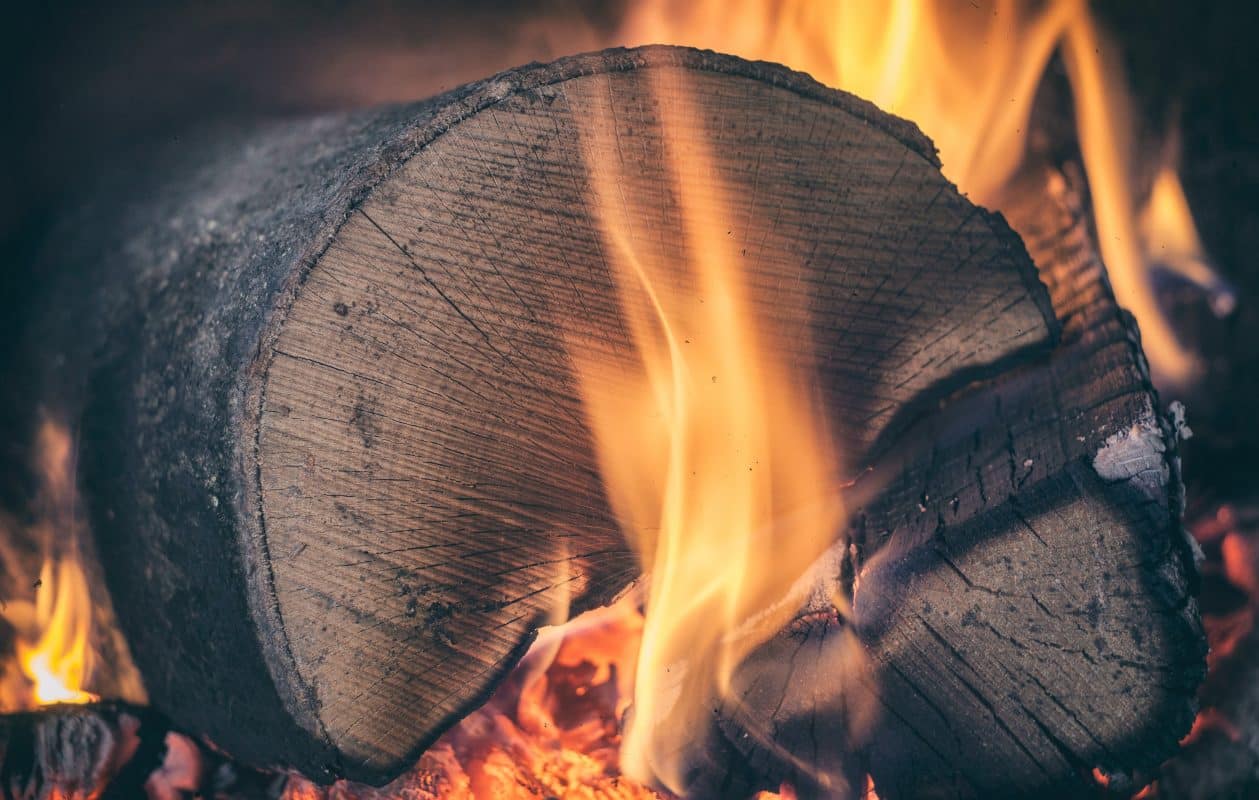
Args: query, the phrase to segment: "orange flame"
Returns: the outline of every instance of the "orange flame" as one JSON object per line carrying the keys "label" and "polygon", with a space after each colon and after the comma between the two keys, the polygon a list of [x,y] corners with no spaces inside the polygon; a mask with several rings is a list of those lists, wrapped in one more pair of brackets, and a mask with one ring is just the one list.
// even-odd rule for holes
{"label": "orange flame", "polygon": [[[677,71],[653,70],[651,76],[664,160],[676,199],[675,208],[661,208],[658,191],[634,179],[618,157],[617,128],[599,90],[593,90],[582,107],[591,114],[580,133],[597,217],[635,352],[629,359],[597,355],[593,344],[574,342],[572,348],[605,485],[614,510],[648,573],[647,612],[635,682],[634,703],[620,759],[626,776],[682,793],[686,752],[711,716],[713,700],[728,692],[731,675],[749,651],[782,628],[800,604],[798,583],[843,529],[835,453],[809,375],[800,374],[773,356],[782,331],[772,330],[753,308],[730,230],[743,227],[707,145],[702,116],[690,107],[688,88]],[[684,255],[669,250],[663,230],[680,230]]]}
{"label": "orange flame", "polygon": [[1051,0],[1039,4],[1017,0],[974,0],[970,3],[922,0],[812,2],[808,0],[700,0],[691,3],[651,0],[634,5],[615,39],[618,44],[672,43],[705,47],[750,58],[775,61],[806,72],[827,85],[845,89],[919,125],[938,147],[944,171],[976,203],[1000,210],[1021,199],[1014,182],[1027,157],[1031,110],[1047,66],[1056,52],[1064,58],[1073,91],[1078,138],[1092,196],[1099,246],[1119,301],[1137,317],[1154,377],[1169,388],[1183,387],[1201,372],[1200,359],[1180,342],[1158,304],[1153,281],[1157,265],[1204,287],[1218,314],[1232,310],[1233,294],[1208,265],[1175,169],[1163,168],[1146,199],[1133,153],[1137,140],[1127,80],[1117,51],[1091,15],[1086,0]]}
{"label": "orange flame", "polygon": [[[85,689],[92,675],[96,655],[91,645],[94,607],[79,542],[84,524],[78,512],[72,438],[67,427],[45,420],[38,433],[36,443],[38,475],[41,487],[38,522],[25,531],[15,528],[7,535],[9,575],[24,573],[16,546],[24,540],[40,552],[39,578],[22,588],[32,590],[34,597],[19,597],[6,602],[0,614],[14,629],[17,673],[11,669],[0,687],[0,705],[9,710],[56,703],[85,703],[99,699]],[[139,688],[130,694],[143,694]]]}

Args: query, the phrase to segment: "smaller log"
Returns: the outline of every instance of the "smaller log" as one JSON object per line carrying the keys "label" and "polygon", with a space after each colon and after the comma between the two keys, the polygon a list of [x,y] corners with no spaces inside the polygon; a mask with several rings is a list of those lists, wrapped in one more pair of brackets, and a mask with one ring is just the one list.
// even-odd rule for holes
{"label": "smaller log", "polygon": [[290,777],[284,773],[250,769],[230,760],[227,756],[171,729],[168,719],[156,711],[123,703],[106,702],[81,705],[58,705],[27,712],[0,715],[0,798],[7,800],[59,800],[63,798],[97,798],[101,800],[179,800],[191,796],[235,800],[279,800]]}
{"label": "smaller log", "polygon": [[123,787],[129,786],[139,791],[146,777],[161,761],[161,736],[153,736],[144,721],[150,712],[118,704],[64,705],[0,717],[0,790],[5,798],[114,797],[136,797],[143,793],[127,794]]}

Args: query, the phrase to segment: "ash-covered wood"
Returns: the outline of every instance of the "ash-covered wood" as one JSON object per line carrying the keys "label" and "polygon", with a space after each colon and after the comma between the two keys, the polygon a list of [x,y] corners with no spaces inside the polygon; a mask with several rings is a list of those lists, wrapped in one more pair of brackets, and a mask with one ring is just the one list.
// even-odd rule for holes
{"label": "ash-covered wood", "polygon": [[166,729],[157,716],[146,710],[115,703],[52,706],[38,711],[0,715],[0,796],[24,800],[53,800],[57,798],[90,797],[113,800],[143,796],[143,786],[161,763]]}
{"label": "ash-covered wood", "polygon": [[290,777],[282,773],[257,771],[231,761],[215,750],[170,729],[168,719],[151,709],[108,701],[81,705],[54,705],[27,712],[0,715],[0,796],[8,800],[60,800],[64,798],[95,798],[99,800],[180,800],[187,797],[213,797],[219,800],[280,800]]}
{"label": "ash-covered wood", "polygon": [[78,706],[67,706],[44,713],[0,715],[0,795],[15,798],[51,798],[65,796],[98,796],[139,747],[139,719],[114,708],[90,709]]}

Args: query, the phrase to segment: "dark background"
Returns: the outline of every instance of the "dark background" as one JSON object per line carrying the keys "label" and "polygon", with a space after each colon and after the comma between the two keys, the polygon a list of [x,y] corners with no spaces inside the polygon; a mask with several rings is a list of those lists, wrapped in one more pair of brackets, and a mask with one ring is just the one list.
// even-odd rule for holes
{"label": "dark background", "polygon": [[[614,31],[625,1],[551,0],[405,3],[385,0],[362,2],[225,0],[214,4],[55,2],[8,13],[0,26],[0,244],[0,410],[0,503],[25,459],[32,410],[37,403],[12,365],[34,301],[48,277],[30,266],[51,220],[102,165],[188,130],[234,118],[289,115],[419,98],[530,60],[596,47],[598,34]],[[1146,124],[1155,129],[1178,117],[1184,133],[1183,178],[1209,252],[1240,291],[1241,306],[1231,317],[1217,321],[1192,293],[1178,293],[1183,335],[1200,342],[1212,368],[1199,390],[1186,398],[1196,436],[1188,452],[1188,478],[1208,485],[1211,496],[1250,493],[1257,472],[1259,376],[1259,179],[1258,4],[1174,2],[1101,2],[1099,12],[1122,46]]]}

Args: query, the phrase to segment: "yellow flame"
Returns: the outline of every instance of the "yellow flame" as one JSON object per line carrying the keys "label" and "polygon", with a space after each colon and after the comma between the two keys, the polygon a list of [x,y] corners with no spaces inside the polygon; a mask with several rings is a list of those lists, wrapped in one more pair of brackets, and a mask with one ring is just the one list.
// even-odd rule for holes
{"label": "yellow flame", "polygon": [[[635,683],[634,705],[621,756],[626,775],[681,791],[686,749],[711,717],[712,699],[727,690],[732,672],[750,650],[781,628],[796,607],[786,602],[795,582],[810,569],[843,528],[832,439],[808,375],[800,374],[772,356],[783,332],[771,329],[752,306],[731,229],[743,229],[707,145],[707,135],[684,87],[661,85],[663,71],[653,71],[653,94],[660,121],[664,161],[677,206],[661,208],[660,196],[621,163],[614,120],[597,95],[592,95],[582,140],[596,215],[635,350],[633,359],[600,358],[588,343],[574,342],[574,357],[608,495],[648,574],[647,612]],[[680,232],[682,256],[662,244],[664,230]]]}
{"label": "yellow flame", "polygon": [[[1014,178],[1026,161],[1030,117],[1036,94],[1052,55],[1060,53],[1068,69],[1083,160],[1091,192],[1099,247],[1118,299],[1139,321],[1146,352],[1156,377],[1168,387],[1184,387],[1201,369],[1196,356],[1179,341],[1155,298],[1152,265],[1169,267],[1210,290],[1218,312],[1231,309],[1231,295],[1208,267],[1187,205],[1166,202],[1180,187],[1174,171],[1165,171],[1148,203],[1158,211],[1146,214],[1140,174],[1131,158],[1136,141],[1128,84],[1116,49],[1099,28],[1085,0],[969,0],[840,0],[824,3],[811,0],[702,0],[686,3],[650,0],[632,5],[616,40],[627,45],[660,42],[705,47],[754,59],[775,61],[809,73],[824,84],[848,90],[918,124],[937,145],[945,173],[975,202],[1000,210],[1021,198],[1012,194]],[[1167,263],[1157,242],[1168,230],[1190,249],[1179,261]]]}
{"label": "yellow flame", "polygon": [[32,691],[35,702],[40,705],[57,703],[84,703],[96,700],[96,696],[83,690],[90,672],[92,651],[89,647],[91,607],[86,580],[78,563],[70,560],[62,560],[56,563],[46,562],[41,571],[41,584],[35,604],[35,629],[41,631],[33,642],[21,638],[17,643],[17,655],[21,669],[34,685]]}
{"label": "yellow flame", "polygon": [[[41,491],[41,520],[26,533],[43,552],[38,581],[28,584],[35,597],[9,600],[0,612],[16,632],[16,657],[20,674],[17,688],[8,683],[0,694],[0,702],[9,709],[57,703],[85,703],[99,699],[84,689],[91,675],[95,653],[90,645],[94,608],[78,544],[81,523],[77,514],[77,495],[74,482],[73,443],[67,427],[45,421],[38,433],[36,445]],[[11,568],[19,560],[10,555]],[[19,538],[15,529],[11,539]]]}

